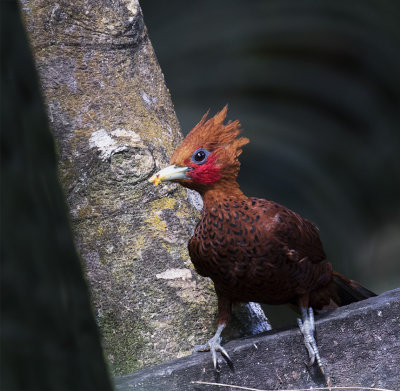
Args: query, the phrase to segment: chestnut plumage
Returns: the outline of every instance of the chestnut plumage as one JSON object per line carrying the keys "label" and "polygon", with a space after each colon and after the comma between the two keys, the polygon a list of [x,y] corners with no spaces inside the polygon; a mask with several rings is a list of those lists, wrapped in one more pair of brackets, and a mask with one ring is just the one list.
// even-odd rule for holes
{"label": "chestnut plumage", "polygon": [[238,136],[241,132],[239,120],[224,124],[227,112],[226,108],[208,120],[205,115],[175,151],[171,159],[171,165],[149,179],[156,184],[165,180],[172,180],[200,193],[204,203],[202,216],[188,245],[190,257],[198,273],[213,280],[218,299],[218,329],[216,335],[204,345],[198,346],[194,350],[211,350],[216,368],[216,351],[220,351],[225,357],[230,358],[220,344],[220,335],[231,315],[232,304],[236,302],[255,302],[271,304],[293,304],[299,308],[303,318],[299,323],[312,364],[316,359],[323,373],[323,367],[313,335],[314,326],[312,309],[332,308],[375,295],[355,282],[333,271],[330,263],[325,261],[325,256],[316,225],[287,208],[275,202],[246,196],[240,190],[237,180],[240,164],[238,158],[242,151],[242,147],[250,141],[246,138]]}

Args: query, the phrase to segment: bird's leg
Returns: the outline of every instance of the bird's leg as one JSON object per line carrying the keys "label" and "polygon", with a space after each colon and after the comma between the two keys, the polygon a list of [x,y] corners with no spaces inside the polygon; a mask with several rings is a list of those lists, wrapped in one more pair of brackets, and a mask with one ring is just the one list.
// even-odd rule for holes
{"label": "bird's leg", "polygon": [[301,312],[303,320],[299,318],[297,319],[299,327],[304,337],[304,342],[308,352],[310,359],[309,363],[305,363],[309,366],[313,365],[316,360],[319,367],[323,375],[325,375],[325,373],[316,342],[314,336],[315,327],[313,311],[311,307],[307,308],[301,305]]}
{"label": "bird's leg", "polygon": [[221,345],[222,338],[221,334],[231,316],[232,308],[232,302],[227,297],[222,294],[216,289],[217,296],[218,300],[218,326],[217,330],[215,334],[206,344],[202,345],[196,345],[194,348],[194,352],[210,351],[211,352],[214,369],[217,370],[217,352],[220,352],[230,365],[232,365],[232,362],[228,354],[225,349]]}
{"label": "bird's leg", "polygon": [[217,352],[219,352],[223,355],[225,359],[231,362],[231,360],[226,350],[220,344],[222,339],[221,334],[226,325],[225,323],[219,325],[215,334],[206,344],[202,345],[196,345],[194,348],[194,352],[210,351],[212,355],[213,365],[214,363],[214,369],[217,370]]}

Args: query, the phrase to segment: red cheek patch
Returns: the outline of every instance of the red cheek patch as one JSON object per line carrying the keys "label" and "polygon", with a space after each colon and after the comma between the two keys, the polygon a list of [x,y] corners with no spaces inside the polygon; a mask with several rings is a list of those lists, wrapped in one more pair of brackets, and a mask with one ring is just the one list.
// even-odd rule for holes
{"label": "red cheek patch", "polygon": [[218,181],[221,177],[221,167],[216,165],[216,159],[215,155],[210,154],[207,162],[201,165],[197,165],[192,163],[188,165],[194,169],[185,174],[188,176],[195,182],[208,185],[212,184]]}

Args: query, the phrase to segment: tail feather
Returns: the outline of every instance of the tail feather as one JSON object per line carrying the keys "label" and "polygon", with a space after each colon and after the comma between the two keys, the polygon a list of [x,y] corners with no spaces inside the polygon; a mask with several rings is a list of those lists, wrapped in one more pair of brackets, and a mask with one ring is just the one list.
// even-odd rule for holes
{"label": "tail feather", "polygon": [[338,305],[341,306],[347,305],[351,303],[359,301],[372,297],[376,296],[376,294],[364,287],[356,281],[351,280],[337,272],[333,271],[333,281],[335,285],[339,301]]}

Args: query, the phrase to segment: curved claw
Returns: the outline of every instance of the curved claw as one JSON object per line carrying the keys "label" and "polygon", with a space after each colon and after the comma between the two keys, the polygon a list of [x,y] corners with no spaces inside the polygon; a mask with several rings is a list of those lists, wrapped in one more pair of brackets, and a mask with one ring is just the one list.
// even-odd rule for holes
{"label": "curved claw", "polygon": [[202,345],[196,345],[194,348],[194,352],[198,352],[209,351],[211,352],[214,369],[218,371],[217,358],[217,352],[221,352],[220,353],[231,365],[232,361],[227,351],[221,346],[222,337],[221,339],[220,334],[225,326],[224,324],[219,326],[216,333],[206,344]]}
{"label": "curved claw", "polygon": [[[310,359],[307,363],[307,361],[305,362],[306,366],[310,367],[314,364],[316,355],[315,355],[314,351],[311,355]],[[323,372],[323,368],[321,368],[322,374]]]}

